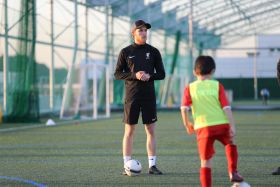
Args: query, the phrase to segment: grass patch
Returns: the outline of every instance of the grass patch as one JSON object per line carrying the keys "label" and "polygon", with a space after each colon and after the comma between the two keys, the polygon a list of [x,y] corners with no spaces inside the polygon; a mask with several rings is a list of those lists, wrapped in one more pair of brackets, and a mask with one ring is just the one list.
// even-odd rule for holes
{"label": "grass patch", "polygon": [[[83,123],[31,129],[0,133],[0,168],[0,176],[14,177],[31,180],[49,186],[130,186],[149,186],[154,187],[187,186],[192,187],[199,186],[199,169],[200,163],[197,152],[195,136],[187,136],[181,121],[179,111],[177,112],[160,112],[156,130],[158,163],[159,168],[165,173],[161,176],[150,176],[146,174],[148,167],[145,145],[146,138],[143,126],[139,123],[136,133],[133,157],[141,161],[143,168],[142,175],[135,177],[125,177],[121,175],[122,167],[122,157],[121,148],[123,131],[122,114],[114,114],[111,119]],[[261,186],[274,187],[280,184],[280,176],[272,176],[271,172],[280,166],[279,111],[238,112],[234,111],[237,130],[237,143],[239,150],[239,170],[249,184],[254,187]],[[216,154],[214,159],[213,178],[213,186],[230,186],[227,174],[227,165],[223,148],[217,141],[216,145]],[[0,178],[0,186],[29,186],[26,184]]]}

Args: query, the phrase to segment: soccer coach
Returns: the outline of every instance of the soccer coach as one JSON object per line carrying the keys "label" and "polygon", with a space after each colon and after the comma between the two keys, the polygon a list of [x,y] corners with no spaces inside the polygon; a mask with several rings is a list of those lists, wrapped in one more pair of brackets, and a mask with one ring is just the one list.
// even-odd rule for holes
{"label": "soccer coach", "polygon": [[[160,52],[154,47],[146,43],[147,39],[147,30],[151,28],[151,25],[142,20],[138,20],[133,23],[131,31],[134,43],[124,48],[120,51],[114,75],[116,79],[125,80],[125,90],[124,113],[123,121],[125,125],[123,140],[123,157],[124,163],[131,159],[132,153],[134,132],[137,124],[140,113],[142,114],[142,121],[145,127],[146,136],[146,146],[148,157],[149,169],[148,173],[158,175],[163,174],[156,166],[156,150],[155,129],[155,125],[157,120],[156,101],[155,89],[154,84],[154,80],[161,80],[165,78],[165,72]],[[124,176],[125,172],[123,172]]]}

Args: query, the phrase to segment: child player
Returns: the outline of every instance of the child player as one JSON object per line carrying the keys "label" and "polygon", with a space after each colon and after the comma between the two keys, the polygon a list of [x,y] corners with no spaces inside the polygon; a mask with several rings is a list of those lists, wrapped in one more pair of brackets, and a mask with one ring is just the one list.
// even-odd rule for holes
{"label": "child player", "polygon": [[[200,176],[201,187],[212,187],[212,178],[211,174],[212,162],[212,158],[215,152],[214,147],[214,142],[217,140],[221,142],[225,147],[225,151],[228,164],[228,169],[229,177],[231,182],[242,182],[243,178],[237,171],[237,164],[238,156],[237,147],[234,143],[235,127],[232,114],[231,109],[225,95],[225,92],[222,84],[215,80],[210,80],[215,71],[215,63],[212,57],[208,56],[200,56],[195,60],[194,74],[197,78],[197,80],[191,83],[185,88],[181,109],[182,119],[188,133],[188,134],[197,133],[197,139],[198,149],[201,161]],[[189,121],[188,111],[191,107],[194,124]]]}

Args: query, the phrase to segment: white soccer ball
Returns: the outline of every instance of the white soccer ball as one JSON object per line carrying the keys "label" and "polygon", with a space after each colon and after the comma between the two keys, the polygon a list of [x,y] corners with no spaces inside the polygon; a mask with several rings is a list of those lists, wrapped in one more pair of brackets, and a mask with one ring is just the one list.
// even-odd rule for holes
{"label": "white soccer ball", "polygon": [[125,169],[126,174],[129,176],[135,176],[140,174],[142,169],[141,163],[137,160],[132,160],[134,159],[130,160],[126,162],[124,167]]}
{"label": "white soccer ball", "polygon": [[231,186],[234,187],[251,187],[249,184],[243,181],[243,182],[238,183],[240,182],[236,182]]}

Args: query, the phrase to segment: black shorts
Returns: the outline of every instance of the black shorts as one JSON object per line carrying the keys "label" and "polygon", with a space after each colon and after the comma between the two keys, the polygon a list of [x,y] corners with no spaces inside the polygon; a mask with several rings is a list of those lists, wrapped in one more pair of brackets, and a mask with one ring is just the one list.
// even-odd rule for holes
{"label": "black shorts", "polygon": [[131,101],[125,101],[124,108],[124,115],[123,122],[127,124],[137,124],[140,112],[141,111],[142,116],[142,120],[143,124],[151,124],[157,121],[156,102],[155,100],[135,100]]}

